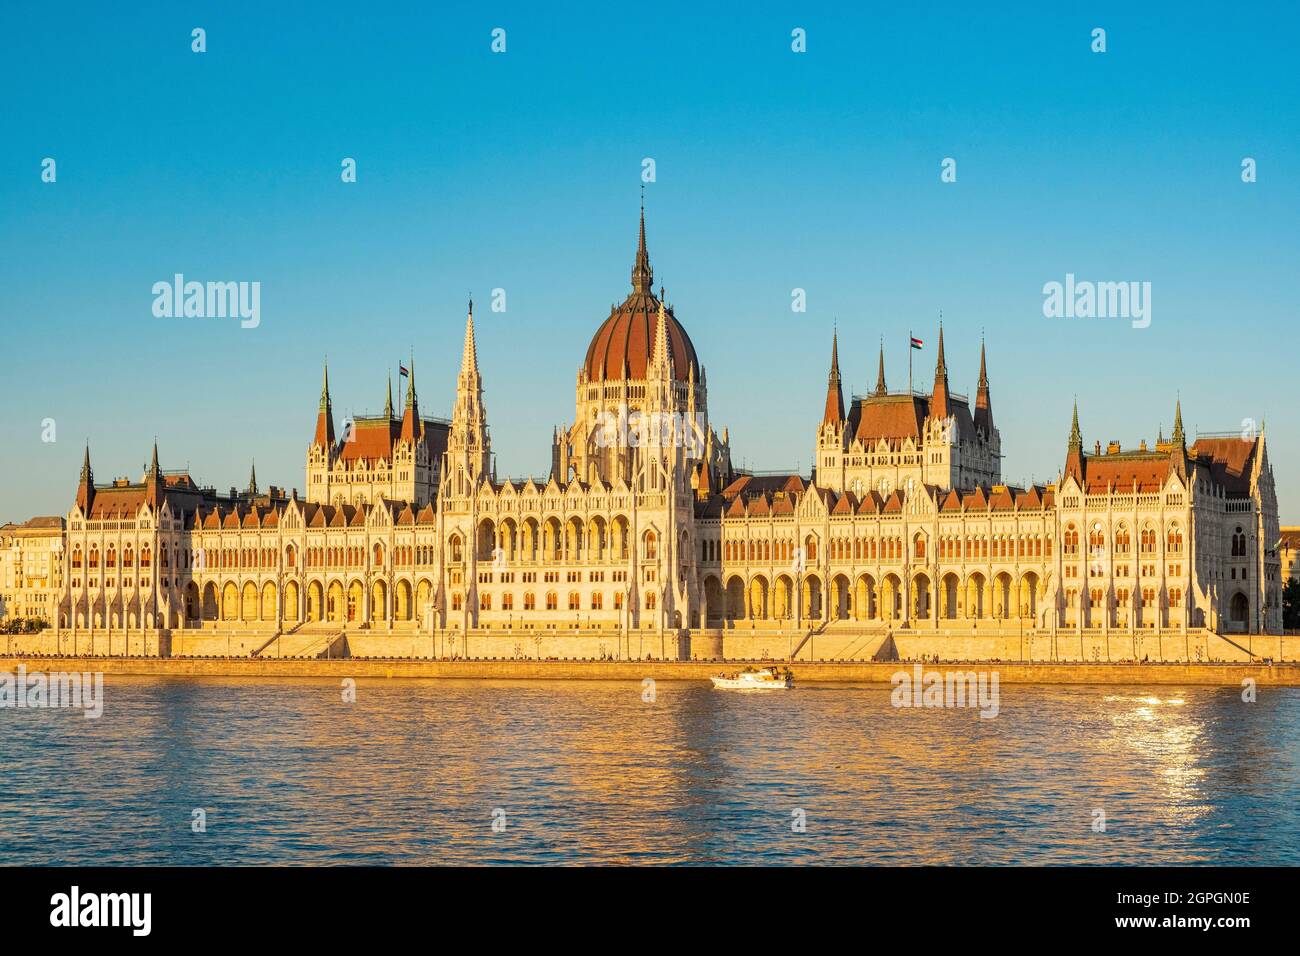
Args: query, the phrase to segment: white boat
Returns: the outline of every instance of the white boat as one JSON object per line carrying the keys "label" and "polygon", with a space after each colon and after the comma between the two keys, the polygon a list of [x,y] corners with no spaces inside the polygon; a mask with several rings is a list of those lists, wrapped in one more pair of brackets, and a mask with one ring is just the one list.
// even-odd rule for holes
{"label": "white boat", "polygon": [[719,675],[711,677],[714,687],[720,689],[765,690],[792,689],[793,679],[788,670],[780,675],[775,668],[756,669],[748,666],[742,672],[726,675]]}

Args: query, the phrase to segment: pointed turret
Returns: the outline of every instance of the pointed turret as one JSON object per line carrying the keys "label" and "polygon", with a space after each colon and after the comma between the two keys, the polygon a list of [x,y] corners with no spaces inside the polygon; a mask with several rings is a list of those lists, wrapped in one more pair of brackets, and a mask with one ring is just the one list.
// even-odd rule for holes
{"label": "pointed turret", "polygon": [[1082,438],[1079,424],[1077,402],[1077,398],[1074,403],[1071,431],[1069,439],[1065,471],[1065,476],[1072,476],[1083,486],[1085,479],[1085,458],[1082,448]]}
{"label": "pointed turret", "polygon": [[422,425],[419,418],[418,401],[415,381],[415,366],[412,352],[410,360],[409,373],[409,382],[407,391],[400,435],[400,441],[412,442],[420,437]]}
{"label": "pointed turret", "polygon": [[652,369],[665,376],[672,376],[672,367],[671,348],[667,332],[667,323],[661,289],[661,298],[659,302],[654,338],[654,345],[650,364]]}
{"label": "pointed turret", "polygon": [[490,442],[482,399],[482,383],[477,361],[476,341],[471,298],[468,310],[461,368],[457,380],[456,400],[454,405],[446,455],[449,472],[456,475],[459,493],[466,493],[478,484],[481,478],[490,474]]}
{"label": "pointed turret", "polygon": [[838,339],[836,331],[833,335],[832,359],[829,375],[823,421],[823,425],[830,425],[841,426],[844,421],[844,405],[838,357]]}
{"label": "pointed turret", "polygon": [[247,489],[249,497],[255,497],[259,494],[256,476],[255,465],[255,460],[251,463],[249,484]]}
{"label": "pointed turret", "polygon": [[644,201],[642,201],[640,219],[638,248],[632,273],[632,285],[635,292],[648,295],[652,293],[653,285],[653,272],[649,261],[646,243],[644,207]]}
{"label": "pointed turret", "polygon": [[951,415],[951,411],[949,402],[948,379],[945,357],[943,329],[940,324],[934,387],[931,400],[930,413],[932,418],[941,420],[946,419]]}
{"label": "pointed turret", "polygon": [[880,397],[886,396],[888,393],[885,376],[885,369],[883,347],[883,340],[882,340],[879,353],[878,370],[878,376],[876,385],[874,395]]}
{"label": "pointed turret", "polygon": [[390,421],[393,419],[392,385],[391,370],[388,374],[387,385],[387,390],[385,406],[385,417]]}
{"label": "pointed turret", "polygon": [[95,494],[93,472],[91,466],[88,443],[85,448],[76,501],[84,514],[88,516],[92,510]]}
{"label": "pointed turret", "polygon": [[1176,398],[1175,416],[1170,451],[1173,469],[1183,480],[1187,480],[1189,469],[1189,461],[1186,448],[1184,429],[1181,412],[1181,400]]}
{"label": "pointed turret", "polygon": [[328,380],[328,367],[327,362],[324,369],[322,391],[319,406],[317,424],[313,444],[330,450],[335,442],[335,436]]}
{"label": "pointed turret", "polygon": [[164,483],[159,464],[156,438],[153,444],[150,467],[145,477],[145,502],[155,509],[162,499],[164,488]]}
{"label": "pointed turret", "polygon": [[987,436],[991,436],[993,425],[984,342],[981,340],[980,368],[973,422],[977,430],[981,431]]}

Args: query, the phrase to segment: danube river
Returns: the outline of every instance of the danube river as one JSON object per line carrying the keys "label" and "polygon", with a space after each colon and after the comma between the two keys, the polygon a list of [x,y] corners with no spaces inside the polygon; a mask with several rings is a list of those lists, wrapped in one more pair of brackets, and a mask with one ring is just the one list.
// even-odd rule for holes
{"label": "danube river", "polygon": [[974,709],[894,709],[888,686],[811,685],[771,694],[721,692],[696,682],[660,682],[650,694],[637,682],[358,681],[355,702],[344,702],[339,681],[106,678],[104,716],[87,720],[78,711],[0,710],[0,864],[439,864],[557,863],[980,864],[1300,864],[1300,688],[1264,688],[1247,704],[1235,688],[1002,686],[999,715],[983,720]]}

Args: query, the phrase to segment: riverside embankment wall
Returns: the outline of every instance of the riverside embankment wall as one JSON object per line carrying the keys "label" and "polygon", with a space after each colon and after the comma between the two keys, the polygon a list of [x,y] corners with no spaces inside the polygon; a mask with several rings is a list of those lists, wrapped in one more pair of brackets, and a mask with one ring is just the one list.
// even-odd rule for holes
{"label": "riverside embankment wall", "polygon": [[1122,632],[1060,630],[1056,633],[1015,629],[857,630],[833,626],[821,633],[770,628],[654,632],[528,630],[425,633],[325,627],[278,636],[276,630],[253,626],[218,629],[131,632],[83,631],[0,636],[0,653],[47,655],[161,657],[287,657],[411,658],[689,660],[783,660],[808,661],[928,660],[1070,662],[1235,662],[1300,660],[1300,635],[1221,635],[1207,630]]}
{"label": "riverside embankment wall", "polygon": [[[223,659],[76,657],[45,658],[0,656],[0,672],[14,673],[22,665],[28,672],[89,671],[113,675],[198,678],[424,679],[573,680],[642,681],[646,679],[703,681],[729,667],[715,662],[669,661],[553,661],[538,660],[464,661],[349,659],[328,660],[235,658]],[[1077,663],[951,662],[924,666],[927,671],[980,671],[998,674],[1000,682],[1012,684],[1135,685],[1194,685],[1239,686],[1249,678],[1261,686],[1300,686],[1300,664],[1217,664],[1201,663],[1133,664]],[[789,665],[798,683],[888,683],[900,671],[911,673],[915,665],[898,662],[853,662],[831,663],[797,662]]]}

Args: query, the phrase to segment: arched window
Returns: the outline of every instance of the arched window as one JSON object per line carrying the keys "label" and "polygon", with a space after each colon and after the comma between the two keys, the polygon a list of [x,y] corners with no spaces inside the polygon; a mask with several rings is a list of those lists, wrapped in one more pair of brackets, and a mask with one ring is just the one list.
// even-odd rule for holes
{"label": "arched window", "polygon": [[116,555],[116,551],[114,547],[110,546],[107,551],[106,556],[106,568],[115,568],[117,563]]}
{"label": "arched window", "polygon": [[571,611],[576,611],[580,609],[580,596],[578,592],[574,591],[569,593],[568,598],[568,609]]}
{"label": "arched window", "polygon": [[648,611],[652,611],[656,609],[656,595],[653,591],[646,594],[645,603],[645,609]]}
{"label": "arched window", "polygon": [[83,559],[81,546],[79,544],[75,546],[72,554],[71,563],[71,567],[78,569],[82,568],[82,563]]}
{"label": "arched window", "polygon": [[1183,549],[1183,536],[1180,526],[1174,525],[1169,530],[1167,536],[1167,548],[1168,552],[1175,554],[1181,553]]}
{"label": "arched window", "polygon": [[382,567],[384,562],[384,549],[382,543],[375,543],[373,550],[373,562],[376,567]]}
{"label": "arched window", "polygon": [[[644,557],[648,560],[657,560],[657,539],[654,531],[647,531],[644,537]],[[751,541],[750,546],[750,559],[753,560],[753,544]]]}
{"label": "arched window", "polygon": [[546,595],[546,610],[551,611],[557,610],[558,606],[558,601],[556,592],[550,590]]}
{"label": "arched window", "polygon": [[1154,529],[1149,528],[1145,528],[1141,531],[1140,538],[1140,549],[1142,554],[1153,554],[1156,550],[1156,533]]}
{"label": "arched window", "polygon": [[529,611],[535,610],[535,594],[530,591],[524,593],[524,610]]}
{"label": "arched window", "polygon": [[451,562],[458,563],[462,561],[462,543],[461,538],[457,535],[453,535],[449,542],[450,546]]}

